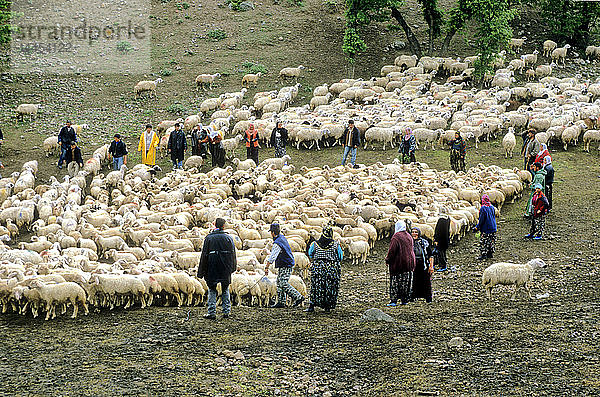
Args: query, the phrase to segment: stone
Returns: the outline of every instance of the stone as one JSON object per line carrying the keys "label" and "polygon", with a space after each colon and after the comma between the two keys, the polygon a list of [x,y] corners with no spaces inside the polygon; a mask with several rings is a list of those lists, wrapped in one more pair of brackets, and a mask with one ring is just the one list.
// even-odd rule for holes
{"label": "stone", "polygon": [[456,347],[458,348],[462,347],[465,343],[462,337],[454,337],[448,342],[448,346],[452,348],[452,347]]}
{"label": "stone", "polygon": [[[253,2],[251,1],[242,1],[238,6],[238,10],[241,11],[246,11],[253,10],[255,7]],[[229,3],[229,8],[232,9],[232,3]]]}
{"label": "stone", "polygon": [[226,364],[226,360],[221,357],[217,357],[216,359],[215,357],[215,362],[218,366],[222,366]]}
{"label": "stone", "polygon": [[222,353],[222,355],[229,359],[233,359],[234,357],[234,352],[233,352],[229,350],[224,350]]}
{"label": "stone", "polygon": [[327,391],[323,393],[323,397],[332,397],[332,393],[328,391]]}
{"label": "stone", "polygon": [[234,353],[233,358],[236,360],[245,360],[245,357],[242,352],[238,350]]}
{"label": "stone", "polygon": [[394,322],[393,318],[379,309],[375,308],[370,308],[364,312],[360,319],[361,322],[366,321],[375,321]]}

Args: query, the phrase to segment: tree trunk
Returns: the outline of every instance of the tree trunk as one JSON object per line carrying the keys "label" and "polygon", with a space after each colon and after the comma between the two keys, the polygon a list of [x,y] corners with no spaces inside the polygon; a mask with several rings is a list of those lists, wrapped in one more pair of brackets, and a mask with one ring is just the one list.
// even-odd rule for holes
{"label": "tree trunk", "polygon": [[397,21],[403,29],[406,35],[409,47],[413,53],[419,58],[422,56],[422,52],[420,44],[418,40],[410,27],[398,9],[394,7],[390,7],[392,15]]}
{"label": "tree trunk", "polygon": [[434,41],[433,32],[433,28],[431,25],[428,32],[429,34],[428,41],[429,39],[428,48],[428,55],[431,56],[433,55],[433,47]]}
{"label": "tree trunk", "polygon": [[456,30],[449,30],[447,33],[443,43],[441,51],[444,56],[447,52],[449,48],[450,44],[451,41],[456,32]]}

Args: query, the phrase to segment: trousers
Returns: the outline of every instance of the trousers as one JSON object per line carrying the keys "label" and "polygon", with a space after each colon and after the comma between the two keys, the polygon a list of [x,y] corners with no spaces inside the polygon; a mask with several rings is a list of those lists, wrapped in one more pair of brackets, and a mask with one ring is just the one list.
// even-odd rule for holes
{"label": "trousers", "polygon": [[[216,284],[209,286],[207,305],[207,311],[209,315],[216,315],[216,309],[217,295]],[[231,310],[231,305],[229,289],[229,285],[221,283],[222,293],[221,297],[222,301],[222,308],[223,314],[229,314]]]}
{"label": "trousers", "polygon": [[351,163],[354,167],[356,160],[357,152],[357,148],[354,148],[349,146],[345,146],[344,149],[341,165],[345,165],[348,154],[351,153]]}
{"label": "trousers", "polygon": [[303,297],[289,282],[290,277],[292,273],[293,267],[288,268],[278,268],[278,274],[276,283],[277,285],[277,289],[278,303],[285,304],[286,300],[286,295],[289,295],[293,300],[297,300]]}

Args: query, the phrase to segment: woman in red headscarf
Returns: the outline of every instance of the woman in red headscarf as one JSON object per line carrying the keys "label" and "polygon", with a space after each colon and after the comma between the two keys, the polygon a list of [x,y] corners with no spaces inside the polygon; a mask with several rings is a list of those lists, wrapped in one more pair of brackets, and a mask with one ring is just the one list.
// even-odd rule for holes
{"label": "woman in red headscarf", "polygon": [[540,150],[536,156],[534,163],[537,162],[541,164],[543,164],[545,156],[550,156],[550,154],[546,144],[542,143],[541,145],[540,143]]}
{"label": "woman in red headscarf", "polygon": [[483,194],[481,201],[481,207],[479,211],[479,221],[474,229],[479,230],[481,234],[480,241],[480,256],[476,259],[483,260],[487,258],[492,258],[495,246],[497,227],[495,216],[496,209],[491,203],[488,194]]}

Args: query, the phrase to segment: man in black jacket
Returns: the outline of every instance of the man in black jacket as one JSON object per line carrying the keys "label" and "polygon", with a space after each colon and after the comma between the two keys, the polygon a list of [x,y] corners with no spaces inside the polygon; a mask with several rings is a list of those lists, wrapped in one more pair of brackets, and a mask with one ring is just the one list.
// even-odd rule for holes
{"label": "man in black jacket", "polygon": [[83,167],[83,161],[81,151],[76,142],[72,140],[70,147],[65,156],[65,159],[69,176],[73,177],[77,175],[81,167]]}
{"label": "man in black jacket", "polygon": [[65,126],[62,127],[59,133],[58,138],[58,144],[60,147],[61,153],[58,162],[58,168],[62,169],[65,158],[67,152],[70,148],[70,143],[77,140],[76,134],[74,129],[71,125],[71,121],[67,121]]}
{"label": "man in black jacket", "polygon": [[342,165],[345,165],[347,156],[351,151],[351,164],[355,167],[353,168],[358,168],[355,163],[356,162],[357,148],[361,144],[360,139],[360,134],[358,128],[354,124],[354,120],[349,120],[348,126],[344,132],[343,143],[344,150],[342,160]]}
{"label": "man in black jacket", "polygon": [[217,218],[215,222],[215,228],[212,232],[208,234],[204,240],[197,276],[200,278],[204,278],[209,289],[207,307],[208,311],[204,318],[209,319],[216,319],[216,312],[217,284],[221,283],[223,318],[229,317],[231,309],[230,297],[228,288],[231,282],[231,274],[237,269],[237,262],[234,242],[232,238],[224,232],[225,219]]}
{"label": "man in black jacket", "polygon": [[173,163],[173,169],[183,169],[183,164],[184,154],[187,149],[187,142],[185,134],[181,128],[180,123],[175,123],[175,130],[171,132],[168,143],[167,150],[171,155],[171,159]]}
{"label": "man in black jacket", "polygon": [[109,148],[109,156],[112,157],[113,163],[113,169],[117,171],[121,170],[121,166],[127,163],[127,151],[125,143],[121,139],[120,134],[114,134],[114,140],[111,144]]}

